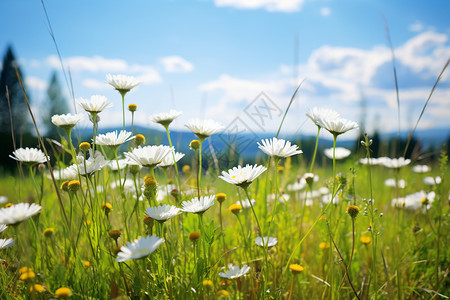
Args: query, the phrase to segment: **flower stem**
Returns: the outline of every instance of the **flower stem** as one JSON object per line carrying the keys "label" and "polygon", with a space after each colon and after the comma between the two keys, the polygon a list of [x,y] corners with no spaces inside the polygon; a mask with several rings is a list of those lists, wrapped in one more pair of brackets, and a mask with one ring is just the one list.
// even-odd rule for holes
{"label": "flower stem", "polygon": [[317,135],[316,139],[314,152],[310,168],[309,172],[312,173],[312,172],[314,165],[316,157],[318,147],[319,139],[319,135],[321,127],[319,125],[318,128]]}

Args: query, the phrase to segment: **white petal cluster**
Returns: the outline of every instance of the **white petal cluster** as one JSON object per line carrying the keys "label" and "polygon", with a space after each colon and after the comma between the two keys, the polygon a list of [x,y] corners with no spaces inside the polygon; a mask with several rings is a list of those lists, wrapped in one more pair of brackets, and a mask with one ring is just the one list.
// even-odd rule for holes
{"label": "white petal cluster", "polygon": [[427,193],[423,191],[418,191],[420,192],[413,193],[401,198],[394,198],[391,203],[393,207],[396,207],[409,209],[416,210],[422,208],[420,207],[424,207],[428,209],[430,208],[432,203],[433,203],[436,196],[435,192],[433,192]]}
{"label": "white petal cluster", "polygon": [[80,114],[74,114],[76,115],[68,114],[63,114],[61,115],[53,115],[51,119],[51,122],[55,125],[62,128],[71,128],[73,127],[80,121],[84,118],[84,115]]}
{"label": "white petal cluster", "polygon": [[324,108],[319,108],[315,107],[311,109],[306,113],[306,116],[310,118],[317,126],[322,127],[321,124],[321,120],[332,119],[336,119],[340,117],[339,113],[333,110]]}
{"label": "white petal cluster", "polygon": [[300,150],[298,150],[298,145],[291,145],[291,142],[287,141],[283,139],[271,138],[273,139],[266,139],[261,141],[261,145],[258,141],[258,148],[262,150],[266,154],[273,157],[284,158],[298,154],[304,153]]}
{"label": "white petal cluster", "polygon": [[251,208],[251,204],[253,206],[256,204],[256,200],[255,199],[251,199],[250,201],[247,199],[243,199],[245,200],[238,201],[235,203],[241,205],[243,209],[247,209]]}
{"label": "white petal cluster", "polygon": [[172,110],[171,109],[169,113],[160,113],[151,115],[149,119],[152,122],[160,124],[164,126],[168,126],[173,120],[183,114],[182,113],[181,111]]}
{"label": "white petal cluster", "polygon": [[[175,152],[172,154],[166,155],[161,162],[157,165],[161,167],[166,167],[171,166],[175,164],[175,162],[177,162],[186,155],[184,154],[179,152]],[[174,157],[175,155],[175,159],[174,161]]]}
{"label": "white petal cluster", "polygon": [[[73,180],[77,178],[78,174],[78,172],[73,168],[69,166],[69,167],[62,169],[57,170],[53,170],[53,176],[55,179],[56,180]],[[48,174],[47,176],[50,180],[51,178],[51,174]]]}
{"label": "white petal cluster", "polygon": [[433,186],[441,183],[442,181],[441,177],[439,176],[434,177],[428,176],[423,178],[423,182],[424,184]]}
{"label": "white petal cluster", "polygon": [[358,124],[356,122],[342,118],[323,118],[318,121],[320,127],[325,129],[334,135],[339,135],[344,133],[350,130],[358,128]]}
{"label": "white petal cluster", "polygon": [[34,164],[43,163],[47,162],[45,154],[39,149],[35,148],[31,148],[25,147],[27,148],[19,148],[12,152],[13,156],[9,155],[9,157],[15,160],[28,164]]}
{"label": "white petal cluster", "polygon": [[122,262],[133,259],[137,259],[145,257],[149,255],[155,251],[165,240],[154,235],[148,236],[136,239],[132,242],[128,242],[126,245],[121,247],[116,259],[117,262]]}
{"label": "white petal cluster", "polygon": [[96,141],[95,141],[97,145],[107,146],[111,146],[113,147],[118,146],[135,138],[135,136],[130,136],[133,134],[130,132],[128,132],[124,130],[121,130],[118,135],[117,130],[116,131],[105,133],[107,134],[101,134],[96,137]]}
{"label": "white petal cluster", "polygon": [[191,119],[184,125],[188,128],[196,135],[201,139],[204,139],[220,131],[224,128],[221,124],[213,120],[208,119],[206,120],[202,120],[195,118],[197,119]]}
{"label": "white petal cluster", "polygon": [[13,239],[9,238],[10,239],[0,239],[0,250],[8,247],[12,247],[14,245],[15,241]]}
{"label": "white petal cluster", "polygon": [[208,196],[201,196],[200,199],[198,197],[192,198],[194,199],[188,201],[184,201],[181,203],[182,207],[182,211],[187,212],[198,214],[202,214],[203,213],[211,207],[215,202],[215,195],[212,195]]}
{"label": "white petal cluster", "polygon": [[165,204],[160,206],[154,207],[147,207],[146,210],[147,215],[151,217],[153,219],[160,221],[165,221],[176,216],[177,215],[181,213],[181,209],[175,206]]}
{"label": "white petal cluster", "polygon": [[148,146],[135,148],[130,152],[124,152],[125,157],[129,159],[131,164],[142,165],[140,166],[152,168],[161,163],[164,158],[168,155],[173,155],[171,154],[174,150],[173,147],[166,146],[160,145],[156,146]]}
{"label": "white petal cluster", "polygon": [[411,160],[410,159],[406,159],[402,157],[398,158],[383,158],[383,159],[381,163],[384,166],[388,168],[392,168],[396,169],[401,168],[409,164],[410,164]]}
{"label": "white petal cluster", "polygon": [[229,264],[228,266],[228,270],[225,272],[220,272],[218,275],[221,277],[231,279],[238,278],[244,275],[249,272],[250,268],[248,265],[244,265],[241,269],[238,265]]}
{"label": "white petal cluster", "polygon": [[396,182],[397,181],[393,178],[389,178],[384,181],[384,185],[390,187],[398,187],[402,189],[406,187],[406,181],[404,179],[400,179]]}
{"label": "white petal cluster", "polygon": [[33,216],[39,212],[42,208],[41,206],[34,203],[31,204],[27,203],[19,203],[9,207],[0,209],[0,224],[13,225],[21,222]]}
{"label": "white petal cluster", "polygon": [[112,103],[109,102],[105,96],[99,95],[94,95],[92,96],[91,96],[90,100],[82,98],[79,98],[76,100],[79,105],[86,111],[90,113],[99,113],[105,109],[111,107],[112,107]]}
{"label": "white petal cluster", "polygon": [[141,83],[139,80],[134,77],[130,76],[122,75],[114,75],[108,74],[106,75],[107,79],[107,83],[114,87],[114,88],[120,92],[127,92]]}
{"label": "white petal cluster", "polygon": [[430,171],[432,169],[427,165],[417,165],[413,167],[412,166],[412,171],[416,173],[426,173]]}
{"label": "white petal cluster", "polygon": [[71,165],[70,168],[74,169],[72,170],[82,175],[91,175],[96,172],[100,170],[109,164],[110,162],[104,158],[100,151],[95,151],[94,155],[92,149],[89,149],[89,158],[85,160],[84,156],[78,155],[77,158],[77,164]]}
{"label": "white petal cluster", "polygon": [[246,187],[250,184],[260,175],[268,169],[264,166],[258,165],[251,165],[253,166],[247,164],[245,167],[239,166],[228,170],[228,173],[222,170],[222,176],[218,177],[229,183],[239,186]]}
{"label": "white petal cluster", "polygon": [[255,238],[255,242],[258,246],[262,247],[266,247],[266,244],[269,248],[274,246],[278,243],[278,239],[277,238],[269,237],[265,236],[267,237],[261,238],[262,237],[257,237]]}
{"label": "white petal cluster", "polygon": [[[350,150],[342,147],[336,147],[335,150],[335,159],[338,160],[344,159],[350,156],[351,152]],[[324,150],[324,152],[325,156],[330,159],[333,159],[333,148],[328,148]]]}

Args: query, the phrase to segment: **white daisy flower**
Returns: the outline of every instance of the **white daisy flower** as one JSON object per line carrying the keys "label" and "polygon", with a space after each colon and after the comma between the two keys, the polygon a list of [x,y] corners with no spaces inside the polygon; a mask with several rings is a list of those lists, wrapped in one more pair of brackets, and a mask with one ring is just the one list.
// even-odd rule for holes
{"label": "white daisy flower", "polygon": [[324,119],[328,119],[328,120],[332,119],[336,119],[340,117],[339,113],[335,111],[330,109],[320,108],[315,107],[311,109],[306,113],[306,116],[310,118],[317,126],[322,127],[320,120]]}
{"label": "white daisy flower", "polygon": [[202,214],[212,206],[215,202],[215,195],[211,195],[209,196],[201,196],[200,199],[198,197],[192,198],[194,199],[188,201],[184,201],[181,203],[182,207],[182,211],[187,212],[198,214]]}
{"label": "white daisy flower", "polygon": [[120,188],[120,186],[123,186],[124,193],[128,194],[131,193],[136,193],[136,190],[135,185],[133,180],[129,179],[122,179],[122,181],[117,180],[117,181],[112,182],[110,186],[113,190],[114,189]]}
{"label": "white daisy flower", "polygon": [[[348,157],[351,153],[352,152],[348,149],[341,147],[336,147],[335,150],[335,158],[336,160],[340,160]],[[333,159],[333,148],[328,148],[324,150],[324,155],[330,159]]]}
{"label": "white daisy flower", "polygon": [[165,156],[170,155],[174,151],[173,147],[160,145],[158,146],[148,146],[135,148],[130,152],[124,152],[125,157],[129,159],[132,164],[136,164],[140,165],[144,167],[153,168],[160,163],[161,163]]}
{"label": "white daisy flower", "polygon": [[403,179],[399,179],[397,183],[394,178],[389,178],[384,181],[384,185],[390,187],[395,187],[397,186],[402,189],[406,187],[406,181]]}
{"label": "white daisy flower", "polygon": [[95,151],[94,155],[92,149],[89,149],[89,158],[85,160],[85,159],[82,155],[77,156],[77,164],[72,165],[69,167],[73,169],[73,170],[81,175],[91,175],[97,171],[101,170],[103,168],[109,164],[110,162],[104,158],[100,151]]}
{"label": "white daisy flower", "polygon": [[387,158],[383,158],[382,162],[380,163],[384,166],[388,168],[392,168],[397,169],[405,166],[409,164],[411,161],[410,159],[406,159],[402,157],[398,158],[389,158],[385,157]]}
{"label": "white daisy flower", "polygon": [[33,216],[39,212],[42,207],[34,203],[31,204],[27,203],[19,203],[9,207],[0,209],[0,224],[12,225],[17,224]]}
{"label": "white daisy flower", "polygon": [[96,137],[96,144],[98,145],[115,147],[118,146],[135,138],[135,136],[130,136],[133,134],[124,130],[121,130],[119,134],[118,134],[116,129],[116,131],[105,133],[107,134],[101,134]]}
{"label": "white daisy flower", "polygon": [[[166,155],[161,162],[161,163],[158,164],[159,167],[166,167],[171,166],[175,164],[175,162],[177,162],[186,155],[184,154],[179,152],[175,152],[172,154]],[[174,161],[174,157],[175,155],[175,159]]]}
{"label": "white daisy flower", "polygon": [[4,196],[0,196],[0,204],[3,204],[8,202],[8,197]]}
{"label": "white daisy flower", "polygon": [[299,180],[301,181],[297,181],[292,184],[288,184],[287,186],[287,190],[291,192],[297,192],[303,190],[307,185],[306,181],[303,179]]}
{"label": "white daisy flower", "polygon": [[327,194],[322,196],[321,201],[324,204],[329,204],[331,200],[333,203],[334,204],[339,204],[339,196],[338,196],[340,192],[339,191],[333,199],[332,198],[332,194]]}
{"label": "white daisy flower", "polygon": [[268,169],[263,166],[254,164],[253,166],[247,164],[245,167],[238,166],[228,170],[228,173],[222,170],[222,176],[218,177],[229,183],[245,188],[249,185],[260,175]]}
{"label": "white daisy flower", "polygon": [[116,262],[123,262],[132,259],[137,259],[141,258],[146,257],[155,251],[165,240],[154,235],[150,236],[142,237],[131,242],[127,242],[126,246],[121,246],[120,251],[117,255]]}
{"label": "white daisy flower", "polygon": [[154,207],[147,207],[146,210],[147,215],[156,220],[160,222],[164,222],[171,218],[172,218],[181,213],[181,209],[175,206],[165,204],[165,205]]}
{"label": "white daisy flower", "polygon": [[108,166],[109,167],[110,167],[112,171],[118,171],[118,169],[122,170],[126,168],[129,164],[129,160],[127,159],[118,159],[118,165],[116,160],[109,161]]}
{"label": "white daisy flower", "polygon": [[303,153],[302,150],[298,150],[298,145],[291,145],[291,142],[287,141],[283,139],[271,138],[273,139],[266,139],[261,141],[262,145],[258,142],[258,148],[262,150],[266,154],[278,158],[284,158],[298,154]]}
{"label": "white daisy flower", "polygon": [[[255,199],[251,199],[250,201],[247,199],[243,199],[245,200],[238,201],[235,203],[241,205],[243,209],[247,209],[251,208],[251,205],[254,206],[256,204],[256,200]],[[251,204],[250,203],[251,201]]]}
{"label": "white daisy flower", "polygon": [[429,166],[425,165],[417,165],[413,167],[412,166],[412,171],[416,173],[426,173],[430,171],[432,169]]}
{"label": "white daisy flower", "polygon": [[171,109],[169,113],[160,113],[151,115],[149,119],[150,119],[151,122],[157,123],[162,125],[165,127],[169,126],[170,124],[173,120],[183,114],[182,113],[181,111],[172,110]]}
{"label": "white daisy flower", "polygon": [[84,115],[80,114],[74,114],[76,115],[68,114],[63,114],[61,115],[53,115],[51,118],[51,122],[55,125],[64,129],[69,129],[73,128],[76,124],[84,118]]}
{"label": "white daisy flower", "polygon": [[324,195],[330,193],[330,190],[326,187],[320,187],[318,190],[318,191],[320,195]]}
{"label": "white daisy flower", "polygon": [[[55,179],[56,180],[72,180],[77,179],[78,175],[78,172],[73,168],[69,166],[69,167],[62,169],[57,170],[53,170],[53,176]],[[51,174],[49,174],[48,173],[47,178],[52,179]]]}
{"label": "white daisy flower", "polygon": [[114,75],[108,74],[106,75],[107,79],[107,83],[114,87],[114,88],[122,94],[122,93],[126,93],[130,91],[133,88],[140,84],[141,82],[137,79],[135,77],[123,75]]}
{"label": "white daisy flower", "polygon": [[94,95],[88,100],[83,98],[79,98],[76,100],[79,105],[86,111],[90,113],[99,113],[103,111],[104,109],[112,107],[112,103],[108,102],[107,98],[105,96],[99,95]]}
{"label": "white daisy flower", "polygon": [[[281,194],[279,194],[278,197],[279,202],[284,204],[290,200],[290,195],[285,193]],[[275,199],[275,194],[273,193],[267,195],[267,199],[270,201],[274,201]]]}
{"label": "white daisy flower", "polygon": [[380,164],[380,161],[376,158],[369,158],[371,159],[365,158],[361,158],[360,160],[359,158],[359,163],[366,165],[376,165]]}
{"label": "white daisy flower", "polygon": [[4,231],[8,226],[4,224],[0,224],[0,233]]}
{"label": "white daisy flower", "polygon": [[323,118],[318,121],[320,125],[320,127],[325,129],[331,133],[331,134],[336,135],[336,136],[344,133],[350,130],[358,128],[358,124],[356,122],[342,118]]}
{"label": "white daisy flower", "polygon": [[212,120],[202,120],[195,118],[197,119],[191,119],[184,125],[188,128],[201,140],[203,140],[211,135],[220,131],[224,128],[221,124]]}
{"label": "white daisy flower", "polygon": [[46,163],[46,157],[44,153],[39,149],[35,148],[31,148],[25,147],[27,148],[19,148],[12,152],[13,156],[9,155],[9,157],[15,160],[29,165],[33,165],[41,163]]}
{"label": "white daisy flower", "polygon": [[0,250],[8,247],[12,247],[14,245],[15,241],[13,239],[9,238],[10,239],[0,239]]}
{"label": "white daisy flower", "polygon": [[245,265],[241,268],[240,269],[238,265],[229,264],[228,266],[228,270],[224,273],[225,272],[220,272],[218,275],[221,277],[231,279],[238,278],[246,274],[250,269],[251,268],[247,265]]}
{"label": "white daisy flower", "polygon": [[423,191],[420,191],[415,193],[406,196],[402,198],[397,198],[393,199],[391,203],[393,207],[397,207],[415,210],[419,209],[422,207],[424,207],[428,209],[431,207],[431,203],[433,203],[436,195],[434,192],[427,193]]}
{"label": "white daisy flower", "polygon": [[267,245],[269,248],[274,246],[278,243],[278,239],[277,238],[269,237],[265,236],[267,237],[261,238],[262,237],[257,237],[255,238],[255,242],[258,246],[263,247],[265,247],[267,243]]}
{"label": "white daisy flower", "polygon": [[427,185],[431,185],[431,186],[439,184],[443,181],[442,180],[440,176],[434,177],[436,178],[429,176],[423,178],[423,183]]}

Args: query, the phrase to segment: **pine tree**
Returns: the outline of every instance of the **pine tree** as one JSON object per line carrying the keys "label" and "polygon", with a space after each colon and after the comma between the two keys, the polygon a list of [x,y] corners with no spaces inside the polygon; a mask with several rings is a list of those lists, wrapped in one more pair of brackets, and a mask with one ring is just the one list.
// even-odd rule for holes
{"label": "pine tree", "polygon": [[66,114],[70,112],[67,102],[67,100],[64,96],[56,72],[53,72],[51,78],[50,83],[47,90],[47,106],[49,109],[43,116],[43,123],[47,125],[47,132],[46,136],[52,138],[56,138],[58,135],[58,128],[51,123],[51,117],[56,114]]}
{"label": "pine tree", "polygon": [[11,46],[8,46],[6,53],[3,60],[2,68],[0,78],[0,133],[11,133],[10,118],[10,112],[6,94],[6,87],[8,90],[10,103],[13,122],[13,128],[16,135],[21,135],[30,131],[29,115],[24,96],[19,80],[17,76],[15,67],[16,65],[22,81],[24,77],[18,65]]}

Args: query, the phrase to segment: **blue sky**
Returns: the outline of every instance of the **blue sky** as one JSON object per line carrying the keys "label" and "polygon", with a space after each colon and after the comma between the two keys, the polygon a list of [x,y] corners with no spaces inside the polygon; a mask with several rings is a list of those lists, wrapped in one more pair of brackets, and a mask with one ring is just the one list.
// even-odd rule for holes
{"label": "blue sky", "polygon": [[[100,94],[107,96],[115,106],[104,113],[100,126],[121,125],[121,101],[118,93],[105,83],[106,74],[124,74],[138,77],[144,82],[127,95],[126,102],[138,104],[137,123],[148,126],[148,115],[173,109],[182,110],[184,114],[172,124],[176,129],[183,129],[184,121],[195,117],[215,119],[226,126],[238,118],[252,131],[276,131],[281,118],[278,114],[273,115],[261,126],[245,112],[259,101],[258,95],[263,92],[277,108],[285,109],[296,86],[304,79],[300,93],[287,117],[283,133],[286,137],[297,132],[308,134],[316,132],[314,126],[306,120],[305,112],[308,108],[317,106],[335,109],[345,117],[359,122],[361,118],[361,99],[365,99],[367,108],[366,127],[369,133],[375,128],[385,131],[397,131],[397,111],[390,51],[386,37],[383,15],[387,21],[397,61],[401,108],[401,129],[409,129],[417,118],[436,78],[450,55],[450,20],[447,14],[450,9],[450,1],[251,0],[93,1],[82,0],[74,1],[46,0],[45,4],[65,66],[70,68],[76,98]],[[21,64],[37,114],[44,101],[46,85],[53,70],[58,70],[62,85],[64,81],[41,3],[37,0],[1,0],[0,5],[0,52],[12,44]],[[422,120],[420,128],[450,128],[450,78],[445,74]]]}

